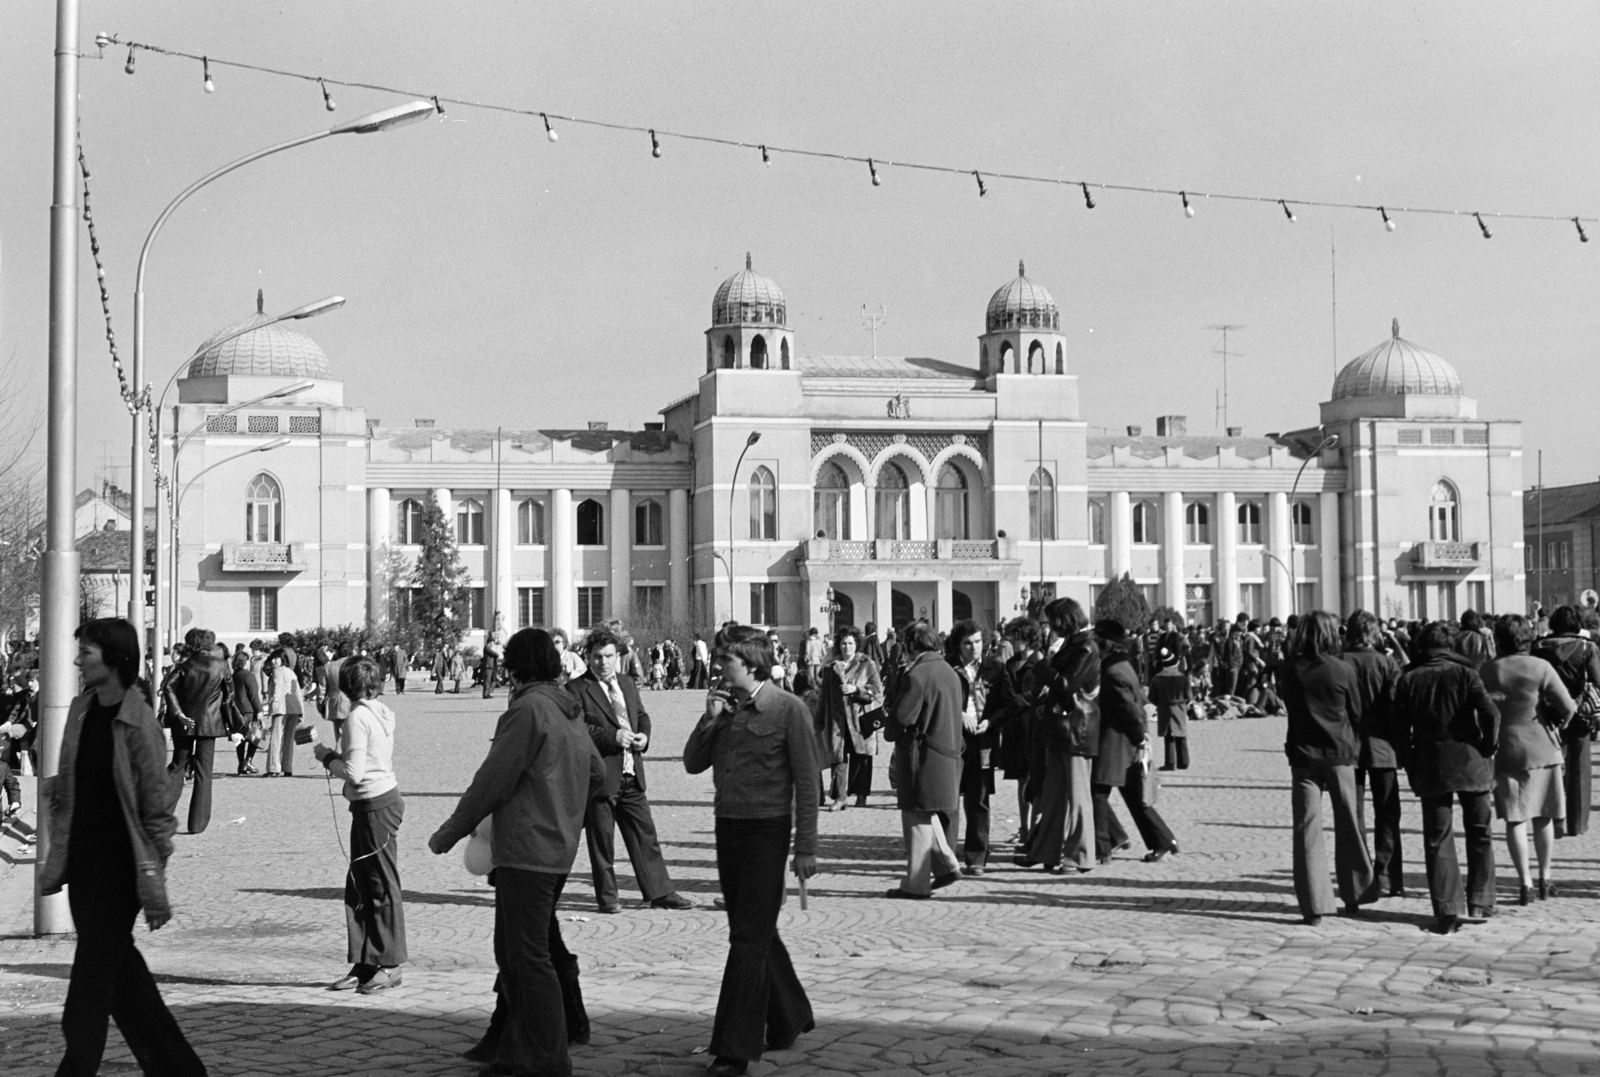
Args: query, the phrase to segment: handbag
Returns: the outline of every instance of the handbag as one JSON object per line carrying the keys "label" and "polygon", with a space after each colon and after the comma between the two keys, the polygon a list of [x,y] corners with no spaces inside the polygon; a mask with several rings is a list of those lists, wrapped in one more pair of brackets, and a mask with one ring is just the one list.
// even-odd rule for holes
{"label": "handbag", "polygon": [[475,876],[487,876],[493,868],[492,853],[492,815],[485,817],[472,832],[463,853],[463,864],[468,873]]}
{"label": "handbag", "polygon": [[264,727],[259,718],[251,718],[245,725],[243,736],[246,742],[253,746],[258,746],[264,741]]}

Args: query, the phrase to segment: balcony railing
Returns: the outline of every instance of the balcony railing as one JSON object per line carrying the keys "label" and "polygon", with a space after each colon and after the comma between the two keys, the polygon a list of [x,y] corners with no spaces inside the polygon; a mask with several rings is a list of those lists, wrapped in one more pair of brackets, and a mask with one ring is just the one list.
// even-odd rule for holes
{"label": "balcony railing", "polygon": [[1477,567],[1479,563],[1478,543],[1451,541],[1426,541],[1417,543],[1413,555],[1413,562],[1420,568],[1469,569]]}
{"label": "balcony railing", "polygon": [[892,561],[947,560],[970,561],[1002,559],[1009,556],[1009,542],[1005,540],[952,540],[946,539],[927,541],[884,540],[840,540],[814,539],[805,544],[804,558],[813,561]]}
{"label": "balcony railing", "polygon": [[223,543],[221,569],[230,572],[298,572],[305,568],[301,547],[297,544],[275,543]]}

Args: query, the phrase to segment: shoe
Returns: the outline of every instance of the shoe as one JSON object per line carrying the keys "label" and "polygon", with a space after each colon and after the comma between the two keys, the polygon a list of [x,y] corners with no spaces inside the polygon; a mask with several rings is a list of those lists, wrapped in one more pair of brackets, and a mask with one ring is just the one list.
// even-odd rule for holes
{"label": "shoe", "polygon": [[915,900],[916,901],[929,900],[932,895],[918,894],[905,891],[901,888],[897,887],[886,891],[885,896],[890,899]]}
{"label": "shoe", "polygon": [[1045,872],[1048,874],[1061,876],[1067,874],[1067,867],[1063,862],[1058,864],[1050,865],[1045,868]]}
{"label": "shoe", "polygon": [[955,870],[936,877],[932,880],[931,888],[936,890],[945,888],[961,880],[962,874],[960,870]]}
{"label": "shoe", "polygon": [[1537,884],[1539,900],[1544,900],[1555,897],[1559,894],[1555,883],[1544,879],[1540,879]]}
{"label": "shoe", "polygon": [[725,911],[727,907],[725,898],[718,897],[713,900],[713,907],[720,911]]}
{"label": "shoe", "polygon": [[1178,853],[1178,844],[1174,841],[1165,847],[1148,852],[1142,859],[1144,863],[1157,863],[1164,859],[1167,855]]}
{"label": "shoe", "polygon": [[1460,927],[1460,917],[1453,914],[1439,917],[1433,930],[1434,934],[1446,935],[1456,933]]}
{"label": "shoe", "polygon": [[747,1072],[748,1061],[719,1057],[707,1066],[705,1071],[706,1077],[741,1077]]}
{"label": "shoe", "polygon": [[652,908],[671,910],[683,910],[695,908],[694,903],[675,892],[654,900],[650,903]]}
{"label": "shoe", "polygon": [[1470,919],[1481,919],[1486,920],[1494,915],[1494,907],[1482,907],[1469,905],[1468,914]]}
{"label": "shoe", "polygon": [[829,809],[832,812],[842,812],[846,810],[848,806],[846,802],[842,799],[836,799],[830,802]]}
{"label": "shoe", "polygon": [[1534,891],[1532,885],[1527,885],[1519,884],[1519,891],[1518,902],[1519,906],[1527,906],[1533,903],[1534,897]]}
{"label": "shoe", "polygon": [[765,1045],[766,1049],[774,1051],[791,1049],[800,1035],[814,1031],[815,1027],[814,1021],[808,1021],[796,1034],[785,1041],[776,1041],[768,1040]]}
{"label": "shoe", "polygon": [[244,772],[249,775],[257,775],[261,772],[250,763],[246,763],[244,767]]}
{"label": "shoe", "polygon": [[1039,862],[1030,859],[1024,855],[1019,854],[1012,857],[1012,862],[1016,867],[1027,869],[1039,866]]}
{"label": "shoe", "polygon": [[620,903],[612,903],[608,904],[599,904],[598,911],[603,914],[620,914],[622,910]]}
{"label": "shoe", "polygon": [[1322,916],[1314,914],[1302,917],[1304,922],[1307,926],[1315,927],[1320,925],[1322,921]]}
{"label": "shoe", "polygon": [[371,966],[357,964],[352,966],[349,972],[343,977],[333,983],[327,988],[331,991],[345,991],[356,990],[374,973]]}
{"label": "shoe", "polygon": [[969,877],[980,877],[984,875],[985,871],[984,867],[976,865],[965,865],[960,869],[962,874]]}
{"label": "shoe", "polygon": [[357,988],[357,993],[361,995],[370,995],[401,986],[402,982],[402,975],[399,966],[393,967],[381,967],[367,980]]}
{"label": "shoe", "polygon": [[1362,910],[1359,904],[1353,905],[1345,905],[1339,910],[1338,915],[1349,918],[1359,918],[1362,914]]}
{"label": "shoe", "polygon": [[867,798],[864,794],[856,797],[855,806],[859,808],[863,808],[867,807]]}

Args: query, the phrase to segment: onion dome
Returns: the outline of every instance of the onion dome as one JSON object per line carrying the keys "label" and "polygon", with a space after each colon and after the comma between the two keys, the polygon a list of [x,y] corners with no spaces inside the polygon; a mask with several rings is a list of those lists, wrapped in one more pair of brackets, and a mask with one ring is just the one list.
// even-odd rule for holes
{"label": "onion dome", "polygon": [[[290,329],[282,322],[265,324],[273,320],[263,313],[263,294],[258,290],[257,313],[214,334],[205,342],[222,341],[214,346],[203,346],[205,350],[191,362],[186,377],[235,376],[293,377],[323,380],[331,378],[329,362],[322,348],[305,335]],[[239,333],[254,326],[263,327]]]}
{"label": "onion dome", "polygon": [[989,302],[986,314],[986,332],[1016,328],[1032,328],[1059,330],[1059,312],[1055,301],[1046,288],[1029,280],[1025,275],[1025,265],[1019,261],[1017,278],[997,290]]}
{"label": "onion dome", "polygon": [[774,281],[753,271],[750,256],[747,252],[745,270],[727,278],[718,288],[713,299],[712,325],[758,324],[783,326],[786,321],[786,301],[784,295]]}
{"label": "onion dome", "polygon": [[1392,323],[1392,337],[1348,363],[1338,374],[1334,385],[1333,399],[1414,395],[1461,396],[1462,390],[1459,374],[1446,360],[1401,338],[1397,318]]}

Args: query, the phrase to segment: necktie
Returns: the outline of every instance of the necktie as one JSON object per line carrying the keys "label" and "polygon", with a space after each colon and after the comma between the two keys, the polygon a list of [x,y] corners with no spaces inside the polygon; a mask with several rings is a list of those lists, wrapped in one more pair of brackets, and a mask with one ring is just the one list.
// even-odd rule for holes
{"label": "necktie", "polygon": [[[615,678],[604,683],[612,705],[614,713],[621,728],[631,733],[633,730],[629,721],[626,700],[618,682]],[[623,771],[625,775],[634,775],[634,758],[632,750],[624,750],[623,755]]]}

